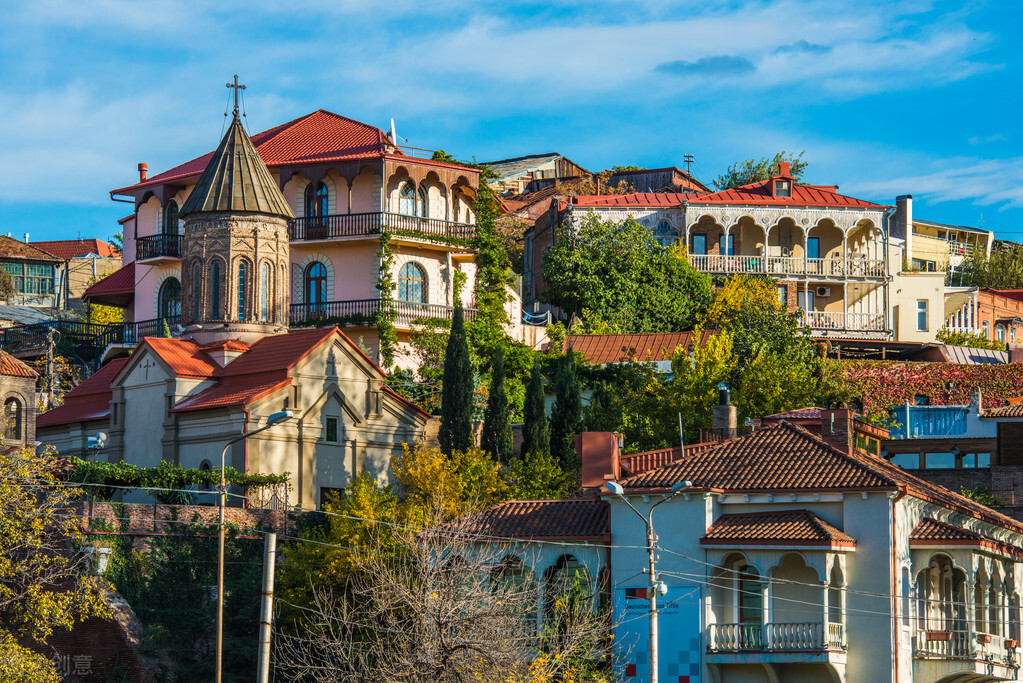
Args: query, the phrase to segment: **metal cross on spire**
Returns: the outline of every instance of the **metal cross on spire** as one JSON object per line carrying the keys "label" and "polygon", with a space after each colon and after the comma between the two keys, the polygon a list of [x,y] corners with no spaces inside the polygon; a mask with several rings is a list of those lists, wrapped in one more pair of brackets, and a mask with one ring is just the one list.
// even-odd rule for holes
{"label": "metal cross on spire", "polygon": [[233,112],[236,118],[239,113],[239,91],[246,89],[246,85],[239,85],[238,80],[238,74],[233,75],[234,83],[227,83],[226,87],[234,89],[234,108]]}

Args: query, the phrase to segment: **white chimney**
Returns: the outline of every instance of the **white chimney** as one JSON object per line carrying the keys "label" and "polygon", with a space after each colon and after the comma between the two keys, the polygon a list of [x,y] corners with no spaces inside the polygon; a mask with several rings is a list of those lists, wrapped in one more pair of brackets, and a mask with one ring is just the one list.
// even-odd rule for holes
{"label": "white chimney", "polygon": [[390,137],[392,141],[392,144],[397,145],[398,141],[396,133],[394,120],[393,117],[390,120]]}
{"label": "white chimney", "polygon": [[29,233],[25,232],[27,233],[24,233],[24,242],[27,244],[29,241]]}

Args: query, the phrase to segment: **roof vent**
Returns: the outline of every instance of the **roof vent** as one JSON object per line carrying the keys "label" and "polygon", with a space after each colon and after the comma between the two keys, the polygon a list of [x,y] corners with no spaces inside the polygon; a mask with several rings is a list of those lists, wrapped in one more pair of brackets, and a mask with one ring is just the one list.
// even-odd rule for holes
{"label": "roof vent", "polygon": [[139,182],[144,182],[147,178],[148,165],[144,162],[140,162],[137,167],[139,175]]}

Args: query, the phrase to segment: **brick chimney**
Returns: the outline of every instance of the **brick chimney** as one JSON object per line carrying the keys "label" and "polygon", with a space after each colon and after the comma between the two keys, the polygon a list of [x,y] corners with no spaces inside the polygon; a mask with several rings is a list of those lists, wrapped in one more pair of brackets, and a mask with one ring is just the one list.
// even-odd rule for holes
{"label": "brick chimney", "polygon": [[821,410],[822,429],[821,433],[825,441],[837,448],[847,453],[851,453],[854,446],[854,412],[843,404],[840,408],[832,410]]}
{"label": "brick chimney", "polygon": [[621,475],[620,466],[620,445],[619,438],[616,434],[609,432],[585,432],[575,435],[575,443],[576,451],[581,463],[581,483],[583,488],[592,490],[602,487],[609,481],[618,481]]}
{"label": "brick chimney", "polygon": [[139,182],[144,182],[147,178],[148,165],[144,162],[138,163]]}
{"label": "brick chimney", "polygon": [[779,163],[779,176],[787,178],[791,178],[791,166],[790,162],[783,161]]}
{"label": "brick chimney", "polygon": [[712,430],[715,434],[724,438],[733,438],[737,436],[737,426],[738,424],[736,407],[730,403],[730,389],[726,384],[722,383],[718,385],[719,393],[719,403],[712,408]]}
{"label": "brick chimney", "polygon": [[595,194],[599,196],[601,193],[602,188],[601,185],[601,179],[598,174],[594,174]]}

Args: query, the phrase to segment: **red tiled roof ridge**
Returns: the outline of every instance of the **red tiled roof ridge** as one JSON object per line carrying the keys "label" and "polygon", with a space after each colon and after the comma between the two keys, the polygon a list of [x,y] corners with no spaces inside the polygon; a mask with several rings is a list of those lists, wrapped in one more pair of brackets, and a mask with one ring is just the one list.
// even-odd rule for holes
{"label": "red tiled roof ridge", "polygon": [[189,339],[158,337],[144,337],[137,346],[133,355],[141,350],[143,346],[148,346],[167,364],[175,375],[180,376],[199,378],[216,378],[224,369],[206,353],[199,344]]}
{"label": "red tiled roof ridge", "polygon": [[[711,543],[725,540],[761,543],[766,542],[796,542],[803,541],[818,542],[825,541],[850,547],[855,545],[855,539],[809,510],[803,508],[754,512],[728,513],[720,515],[711,525],[701,539],[702,543]],[[804,526],[802,530],[795,528],[799,525]]]}

